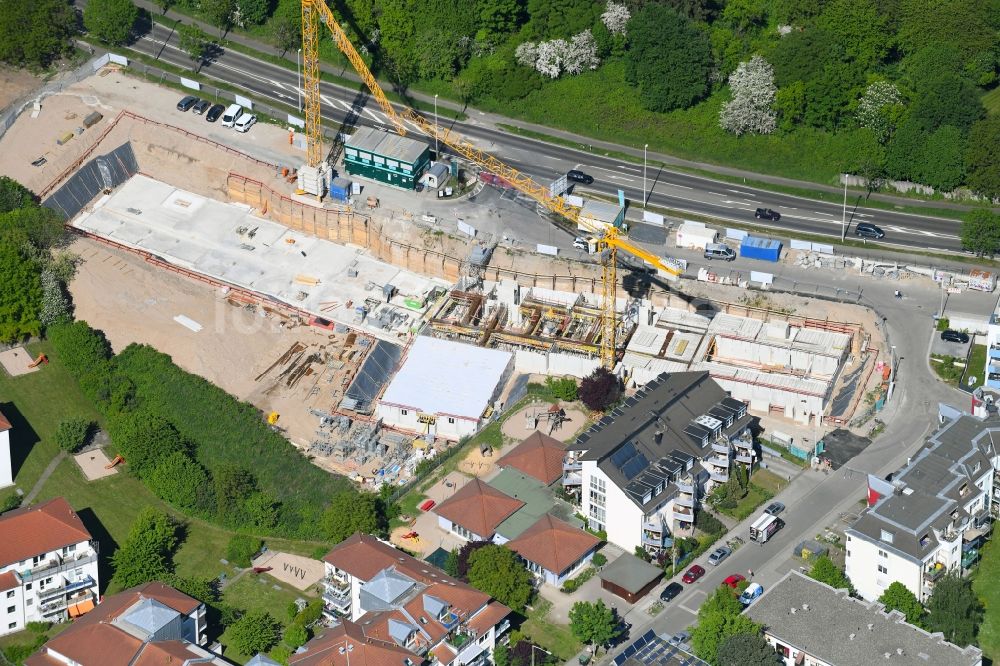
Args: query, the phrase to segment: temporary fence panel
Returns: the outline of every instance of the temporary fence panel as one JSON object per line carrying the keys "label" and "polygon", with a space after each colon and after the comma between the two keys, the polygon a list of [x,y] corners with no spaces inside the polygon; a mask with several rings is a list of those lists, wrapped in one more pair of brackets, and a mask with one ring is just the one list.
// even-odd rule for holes
{"label": "temporary fence panel", "polygon": [[236,94],[238,95],[234,95],[234,101],[244,107],[251,110],[253,109],[253,101],[246,97]]}
{"label": "temporary fence panel", "polygon": [[201,87],[200,83],[194,80],[188,79],[180,76],[180,84],[185,87],[189,88],[196,91],[200,91]]}

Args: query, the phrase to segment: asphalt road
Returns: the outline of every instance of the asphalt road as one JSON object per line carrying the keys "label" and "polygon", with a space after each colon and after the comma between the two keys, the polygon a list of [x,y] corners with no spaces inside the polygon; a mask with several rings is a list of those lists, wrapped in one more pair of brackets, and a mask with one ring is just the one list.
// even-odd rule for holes
{"label": "asphalt road", "polygon": [[[734,222],[758,224],[765,233],[780,236],[781,228],[838,238],[842,231],[842,205],[749,188],[702,177],[656,168],[644,169],[639,165],[595,154],[583,149],[567,148],[508,133],[472,117],[466,121],[441,120],[469,140],[542,183],[551,182],[573,167],[585,171],[595,177],[595,184],[575,189],[577,194],[599,193],[614,198],[620,189],[632,203],[641,205],[644,190],[648,192],[647,205]],[[878,224],[887,234],[882,244],[925,249],[959,250],[958,222],[949,219],[914,215],[898,211],[864,208],[862,198],[848,199],[847,234],[853,234],[853,224],[862,221]],[[234,51],[219,50],[211,62],[202,67],[201,74],[244,89],[248,96],[296,106],[298,96],[296,72]],[[323,118],[338,127],[350,113],[356,116],[355,124],[392,126],[382,111],[367,94],[325,82],[321,84]],[[190,68],[193,61],[177,47],[177,34],[166,26],[154,23],[152,30],[132,45],[134,49],[181,67]],[[783,216],[779,222],[756,222],[753,213],[758,206],[779,210]]]}

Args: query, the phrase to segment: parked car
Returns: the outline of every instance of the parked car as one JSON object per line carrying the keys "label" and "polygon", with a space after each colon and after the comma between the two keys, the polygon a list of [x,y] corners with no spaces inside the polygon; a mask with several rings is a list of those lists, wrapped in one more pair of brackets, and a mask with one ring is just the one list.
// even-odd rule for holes
{"label": "parked car", "polygon": [[740,574],[732,574],[725,579],[723,583],[725,585],[735,589],[738,587],[739,583],[745,580],[745,577]]}
{"label": "parked car", "polygon": [[241,105],[235,103],[228,106],[225,110],[222,116],[222,127],[233,127],[236,121],[243,113],[243,109]]}
{"label": "parked car", "polygon": [[206,121],[215,123],[225,110],[225,106],[221,104],[214,104],[208,111],[206,115]]}
{"label": "parked car", "polygon": [[243,114],[234,122],[234,130],[244,133],[248,131],[256,122],[256,116],[252,114]]}
{"label": "parked car", "polygon": [[689,584],[693,583],[702,577],[707,571],[699,565],[694,565],[683,575],[682,580],[685,584]]}
{"label": "parked car", "polygon": [[196,96],[189,95],[182,98],[178,103],[176,108],[180,111],[185,112],[192,108],[200,100]]}
{"label": "parked car", "polygon": [[719,564],[729,556],[733,552],[730,548],[723,546],[715,549],[710,555],[708,559],[708,564],[715,566]]}
{"label": "parked car", "polygon": [[671,636],[668,640],[669,645],[678,646],[687,643],[691,636],[689,631],[681,631]]}
{"label": "parked car", "polygon": [[212,105],[210,101],[205,99],[202,99],[195,103],[191,109],[193,113],[200,115],[204,114]]}
{"label": "parked car", "polygon": [[588,185],[594,183],[594,178],[591,176],[579,170],[573,170],[567,171],[567,180]]}
{"label": "parked car", "polygon": [[660,600],[666,602],[673,599],[683,591],[683,586],[677,582],[669,583],[660,594]]}
{"label": "parked car", "polygon": [[765,219],[773,221],[777,221],[780,220],[781,216],[778,212],[768,208],[757,208],[755,212],[755,217],[758,219]]}
{"label": "parked car", "polygon": [[765,509],[765,513],[776,516],[781,513],[785,510],[785,505],[780,502],[773,502]]}
{"label": "parked car", "polygon": [[963,332],[950,329],[942,330],[940,337],[942,341],[955,342],[965,344],[969,342],[969,335]]}
{"label": "parked car", "polygon": [[882,239],[885,235],[883,231],[880,228],[873,224],[862,222],[855,225],[855,235],[859,237],[875,239]]}
{"label": "parked car", "polygon": [[709,260],[716,259],[721,259],[727,261],[732,261],[736,259],[736,252],[731,248],[723,244],[717,243],[708,243],[704,251],[704,258]]}
{"label": "parked car", "polygon": [[573,243],[573,247],[575,248],[589,253],[591,249],[591,239],[584,237],[576,237]]}
{"label": "parked car", "polygon": [[759,598],[764,591],[763,587],[759,584],[755,583],[751,583],[739,597],[739,601],[745,606],[749,605],[758,598]]}

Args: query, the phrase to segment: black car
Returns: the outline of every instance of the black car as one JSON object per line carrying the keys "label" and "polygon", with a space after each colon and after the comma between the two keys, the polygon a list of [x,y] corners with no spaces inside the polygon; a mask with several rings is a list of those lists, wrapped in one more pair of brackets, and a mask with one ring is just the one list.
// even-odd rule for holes
{"label": "black car", "polygon": [[199,115],[204,114],[211,106],[211,102],[208,100],[199,100],[192,108],[192,112]]}
{"label": "black car", "polygon": [[581,171],[573,169],[567,172],[567,180],[588,185],[594,183],[594,178],[591,176]]}
{"label": "black car", "polygon": [[675,598],[679,593],[683,591],[683,586],[676,582],[672,582],[660,593],[660,600],[666,602]]}
{"label": "black car", "polygon": [[968,334],[950,329],[947,329],[941,332],[941,340],[951,342],[955,342],[965,344],[969,342],[970,338]]}
{"label": "black car", "polygon": [[214,122],[222,115],[225,110],[225,106],[221,104],[214,104],[208,111],[206,115],[206,120],[209,122]]}
{"label": "black car", "polygon": [[178,102],[177,107],[179,111],[185,112],[192,108],[195,104],[199,102],[199,98],[194,96],[188,95]]}
{"label": "black car", "polygon": [[884,232],[878,227],[872,224],[863,222],[857,224],[855,227],[855,235],[859,237],[875,239],[880,239],[885,236]]}
{"label": "black car", "polygon": [[780,220],[781,216],[778,212],[768,208],[757,208],[755,212],[755,217],[758,219],[765,219],[773,221],[777,221]]}

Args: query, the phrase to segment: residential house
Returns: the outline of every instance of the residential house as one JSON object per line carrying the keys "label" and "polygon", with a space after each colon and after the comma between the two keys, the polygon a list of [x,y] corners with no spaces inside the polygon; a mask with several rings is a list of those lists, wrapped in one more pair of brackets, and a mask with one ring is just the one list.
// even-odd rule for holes
{"label": "residential house", "polygon": [[926,601],[938,580],[949,571],[963,573],[978,556],[978,548],[991,528],[991,502],[994,495],[994,477],[999,457],[993,439],[1000,436],[1000,420],[985,421],[969,415],[960,415],[948,420],[907,463],[887,481],[869,476],[868,507],[846,531],[846,573],[859,594],[867,600],[877,599],[892,582],[901,582],[922,601]]}
{"label": "residential house", "polygon": [[941,633],[931,633],[907,623],[903,614],[895,610],[889,612],[879,603],[852,598],[846,590],[839,590],[792,570],[744,611],[752,621],[763,625],[766,640],[781,656],[786,666],[868,666],[879,663],[907,666],[947,665],[952,666],[982,666],[982,651],[974,646],[960,647],[946,641]]}
{"label": "residential house", "polygon": [[302,649],[289,657],[289,666],[349,666],[352,658],[356,666],[414,666],[423,662],[423,658],[416,655],[408,649],[391,640],[385,640],[366,633],[366,627],[347,620],[342,620],[335,627],[323,630],[306,644]]}
{"label": "residential house", "polygon": [[478,478],[474,478],[460,488],[450,497],[434,508],[441,528],[469,541],[492,541],[499,525],[525,505],[523,501],[508,496]]}
{"label": "residential house", "polygon": [[498,640],[508,629],[510,609],[481,592],[449,576],[432,565],[414,558],[375,537],[356,534],[334,547],[324,558],[326,564],[324,613],[330,620],[343,621],[345,638],[354,630],[348,623],[357,623],[366,637],[406,650],[415,664],[427,660],[442,666],[480,664],[487,661]]}
{"label": "residential house", "polygon": [[700,499],[717,485],[728,481],[733,465],[743,465],[749,473],[756,458],[750,426],[753,421],[744,403],[731,397],[705,372],[662,373],[581,435],[567,449],[563,484],[578,495],[582,512],[592,529],[606,532],[608,540],[631,553],[638,545],[655,554],[670,548],[674,535],[692,535],[696,508]]}
{"label": "residential house", "polygon": [[541,432],[536,430],[509,452],[497,460],[496,466],[501,469],[510,467],[536,479],[547,486],[551,486],[562,479],[566,446],[558,440]]}
{"label": "residential house", "polygon": [[535,523],[516,538],[504,545],[518,554],[525,562],[529,571],[546,583],[559,586],[589,564],[601,543],[600,539],[549,514],[545,514]]}
{"label": "residential house", "polygon": [[160,582],[150,582],[108,597],[86,615],[77,619],[66,629],[45,643],[39,651],[24,661],[26,666],[143,666],[203,664],[210,666],[231,666],[229,662],[201,647],[206,641],[206,606],[202,603]]}
{"label": "residential house", "polygon": [[98,544],[64,498],[56,498],[40,504],[9,511],[0,516],[0,598],[5,602],[0,620],[0,635],[19,631],[32,621],[57,622],[86,613],[94,607],[98,596]]}

